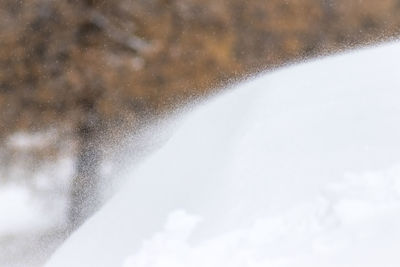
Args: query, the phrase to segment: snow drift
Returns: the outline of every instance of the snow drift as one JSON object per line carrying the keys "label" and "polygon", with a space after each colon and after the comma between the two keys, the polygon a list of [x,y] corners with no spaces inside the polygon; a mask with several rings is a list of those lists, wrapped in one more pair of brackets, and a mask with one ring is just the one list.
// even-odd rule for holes
{"label": "snow drift", "polygon": [[400,45],[396,43],[323,59],[277,71],[246,82],[196,108],[184,117],[172,138],[138,168],[129,173],[129,181],[121,192],[72,236],[48,262],[47,267],[99,267],[242,266],[364,266],[399,266],[398,249],[400,245],[400,119]]}

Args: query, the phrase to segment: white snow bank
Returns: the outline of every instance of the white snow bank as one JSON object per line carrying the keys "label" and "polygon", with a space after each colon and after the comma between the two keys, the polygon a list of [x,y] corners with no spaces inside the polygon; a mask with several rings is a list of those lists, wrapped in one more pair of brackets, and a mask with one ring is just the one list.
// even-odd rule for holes
{"label": "white snow bank", "polygon": [[394,257],[398,253],[400,216],[400,168],[396,167],[385,171],[360,174],[349,174],[336,183],[329,183],[314,199],[283,211],[279,214],[256,219],[249,227],[240,228],[219,234],[195,244],[191,244],[190,236],[201,222],[201,217],[188,214],[184,211],[174,211],[169,215],[164,229],[144,241],[140,249],[126,260],[123,267],[216,267],[227,266],[231,267],[304,266],[398,266],[399,262]]}
{"label": "white snow bank", "polygon": [[400,67],[400,45],[396,43],[324,59],[271,73],[245,83],[197,108],[183,119],[181,126],[165,146],[150,157],[137,169],[128,174],[130,180],[122,191],[68,240],[48,263],[46,267],[104,267],[121,266],[125,267],[236,266],[344,266],[381,267],[399,266],[400,226],[400,81],[398,74]]}
{"label": "white snow bank", "polygon": [[21,232],[25,232],[37,228],[38,226],[42,226],[45,221],[42,214],[38,211],[38,202],[33,201],[31,192],[26,188],[19,186],[10,184],[10,185],[0,187],[0,237],[7,235],[12,235]]}
{"label": "white snow bank", "polygon": [[65,212],[68,202],[67,195],[65,189],[69,184],[73,169],[73,162],[71,158],[64,157],[35,171],[24,168],[23,162],[13,162],[14,166],[9,167],[6,178],[16,181],[15,183],[7,182],[0,184],[0,241],[3,237],[12,236],[18,236],[36,232],[56,227],[65,223]]}

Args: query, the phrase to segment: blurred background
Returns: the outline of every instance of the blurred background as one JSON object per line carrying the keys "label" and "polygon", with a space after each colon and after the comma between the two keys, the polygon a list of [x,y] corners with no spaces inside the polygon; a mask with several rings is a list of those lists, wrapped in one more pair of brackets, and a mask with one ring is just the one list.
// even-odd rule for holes
{"label": "blurred background", "polygon": [[315,57],[394,39],[400,34],[400,0],[133,0],[0,0],[0,266],[41,266],[50,253],[77,227],[111,195],[123,155],[138,159],[154,147],[153,141],[149,140],[148,125],[164,119],[189,103],[219,91],[228,85],[254,74]]}

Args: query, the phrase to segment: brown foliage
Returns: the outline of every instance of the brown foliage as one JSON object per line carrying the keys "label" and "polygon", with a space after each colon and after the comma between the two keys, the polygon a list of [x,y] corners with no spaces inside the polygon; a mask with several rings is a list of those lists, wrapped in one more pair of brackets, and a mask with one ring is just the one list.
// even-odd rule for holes
{"label": "brown foliage", "polygon": [[[295,0],[291,1],[191,0],[105,1],[87,0],[61,1],[39,0],[21,1],[1,0],[0,48],[0,110],[1,130],[3,134],[19,129],[35,129],[55,123],[67,123],[72,127],[87,117],[88,109],[101,119],[112,121],[127,114],[134,115],[157,112],[194,96],[204,94],[230,79],[241,77],[248,73],[265,69],[298,59],[344,48],[349,45],[359,44],[382,37],[389,37],[398,34],[400,22],[398,1]],[[130,40],[140,43],[135,45],[129,45]]]}

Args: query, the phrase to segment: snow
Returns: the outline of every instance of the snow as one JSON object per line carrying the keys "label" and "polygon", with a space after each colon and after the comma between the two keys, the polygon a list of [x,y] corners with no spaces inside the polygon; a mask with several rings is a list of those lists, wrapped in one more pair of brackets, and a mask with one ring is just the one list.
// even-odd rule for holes
{"label": "snow", "polygon": [[34,133],[18,132],[12,135],[8,138],[7,143],[10,147],[19,149],[24,150],[31,149],[40,148],[44,147],[49,144],[49,140],[50,140],[54,139],[53,134],[54,136],[54,132],[49,131],[47,132],[40,132]]}
{"label": "snow", "polygon": [[400,212],[400,192],[398,187],[393,190],[392,185],[400,183],[400,167],[381,173],[367,173],[360,175],[349,175],[337,184],[331,183],[323,190],[324,194],[315,197],[313,201],[292,207],[277,215],[256,219],[252,225],[217,235],[193,245],[189,242],[190,236],[201,223],[202,218],[179,210],[171,213],[168,217],[164,229],[144,241],[139,251],[126,259],[123,267],[178,266],[204,266],[211,267],[228,266],[232,267],[281,266],[398,266],[399,261],[393,261],[398,252],[399,233],[397,229],[400,222],[400,216],[395,214]]}
{"label": "snow", "polygon": [[321,266],[384,267],[399,266],[398,249],[400,242],[400,129],[400,80],[397,73],[400,67],[400,43],[386,45],[322,59],[266,74],[236,86],[227,92],[209,100],[183,115],[172,138],[138,167],[126,173],[128,181],[120,192],[74,234],[50,259],[46,267],[89,266],[104,267],[119,266],[123,267],[238,266]]}
{"label": "snow", "polygon": [[63,192],[69,183],[73,168],[73,162],[71,158],[64,157],[35,171],[28,170],[19,164],[10,167],[6,177],[10,180],[0,184],[0,239],[7,236],[22,235],[55,227],[61,225],[65,222],[65,211],[67,207],[67,200],[66,193]]}
{"label": "snow", "polygon": [[20,186],[11,184],[0,187],[0,237],[6,235],[14,234],[20,232],[25,232],[36,228],[44,223],[43,216],[37,210],[38,203],[32,202],[31,194],[29,190]]}

